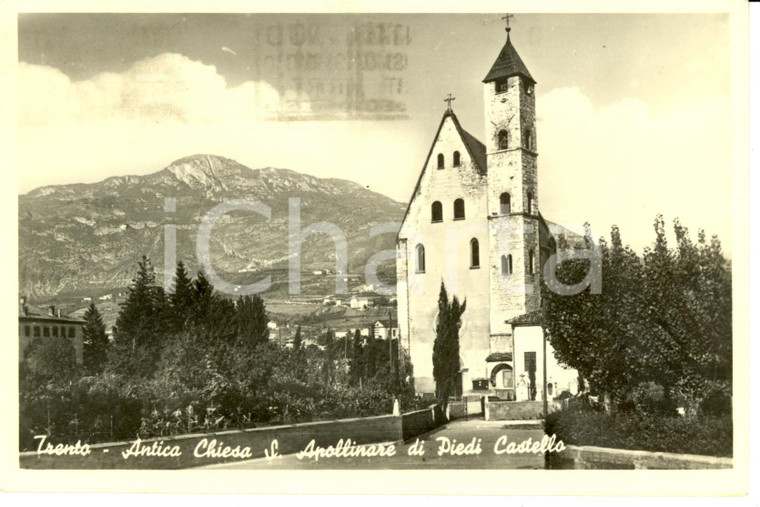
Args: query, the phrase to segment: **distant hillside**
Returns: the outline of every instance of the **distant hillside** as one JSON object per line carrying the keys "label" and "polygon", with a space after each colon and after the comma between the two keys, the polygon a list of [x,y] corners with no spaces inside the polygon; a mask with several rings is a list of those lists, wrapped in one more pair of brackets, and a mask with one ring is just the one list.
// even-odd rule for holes
{"label": "distant hillside", "polygon": [[[219,203],[235,199],[258,201],[272,208],[271,221],[250,212],[236,212],[226,215],[218,221],[211,238],[211,256],[215,269],[232,283],[250,283],[272,273],[275,291],[283,291],[287,285],[288,245],[288,197],[298,197],[301,201],[301,228],[323,221],[335,224],[344,232],[348,245],[349,271],[363,277],[365,262],[376,252],[395,248],[393,233],[370,238],[369,230],[375,224],[402,219],[405,205],[346,180],[319,178],[284,169],[252,169],[226,158],[209,155],[196,155],[178,160],[159,172],[143,176],[112,177],[94,184],[77,184],[41,187],[19,197],[19,277],[21,293],[40,299],[63,294],[85,294],[128,285],[135,273],[137,261],[144,253],[151,258],[157,270],[159,281],[163,280],[164,224],[177,224],[178,257],[194,269],[196,230],[204,215]],[[312,235],[302,247],[302,270],[308,273],[318,269],[335,269],[333,241],[327,235]],[[309,276],[302,281],[304,293],[328,292],[335,279]],[[176,197],[176,212],[164,212],[164,197]],[[391,263],[383,271],[386,276],[394,277]]]}

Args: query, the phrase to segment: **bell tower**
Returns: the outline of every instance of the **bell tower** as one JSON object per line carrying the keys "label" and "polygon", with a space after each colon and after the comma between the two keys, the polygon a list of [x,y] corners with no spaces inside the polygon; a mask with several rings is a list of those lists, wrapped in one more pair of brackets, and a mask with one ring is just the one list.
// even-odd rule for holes
{"label": "bell tower", "polygon": [[490,70],[483,81],[485,116],[485,141],[487,166],[490,285],[490,327],[492,351],[511,351],[511,328],[505,320],[539,309],[540,288],[537,153],[535,121],[535,81],[512,44],[510,36],[509,16],[507,14],[506,41]]}

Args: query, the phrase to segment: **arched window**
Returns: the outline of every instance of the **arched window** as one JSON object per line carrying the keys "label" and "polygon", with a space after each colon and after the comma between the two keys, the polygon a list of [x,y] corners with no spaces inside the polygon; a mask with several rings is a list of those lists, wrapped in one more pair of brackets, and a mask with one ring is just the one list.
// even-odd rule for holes
{"label": "arched window", "polygon": [[459,167],[460,165],[460,153],[459,151],[455,151],[453,154],[453,166],[455,167]]}
{"label": "arched window", "polygon": [[528,274],[533,275],[535,271],[535,269],[534,264],[535,266],[534,251],[532,250],[529,251],[528,262]]}
{"label": "arched window", "polygon": [[505,192],[500,195],[500,214],[505,215],[510,214],[511,210],[511,199],[510,194]]}
{"label": "arched window", "polygon": [[431,207],[431,216],[432,222],[442,222],[442,205],[440,201],[435,201]]}
{"label": "arched window", "polygon": [[532,192],[528,192],[527,195],[527,212],[528,214],[532,214],[533,210],[533,196]]}
{"label": "arched window", "polygon": [[501,270],[503,275],[511,275],[513,271],[512,261],[512,257],[510,253],[510,255],[502,256],[501,259]]}
{"label": "arched window", "polygon": [[503,149],[507,149],[508,147],[508,135],[506,130],[501,130],[498,134],[498,149],[502,150]]}
{"label": "arched window", "polygon": [[529,150],[533,150],[532,136],[531,131],[530,129],[526,129],[524,133],[524,147]]}
{"label": "arched window", "polygon": [[444,167],[444,155],[442,154],[438,154],[437,159],[437,168],[439,169],[443,169]]}
{"label": "arched window", "polygon": [[490,376],[490,382],[493,387],[511,389],[514,387],[513,378],[513,370],[511,366],[505,363],[501,363],[494,367]]}
{"label": "arched window", "polygon": [[479,257],[479,243],[477,239],[473,238],[470,243],[471,257],[471,268],[477,268],[480,266]]}
{"label": "arched window", "polygon": [[454,219],[465,219],[465,205],[464,200],[460,198],[454,201]]}
{"label": "arched window", "polygon": [[423,244],[418,244],[416,248],[416,255],[417,259],[416,272],[419,273],[425,273],[425,250]]}
{"label": "arched window", "polygon": [[547,386],[547,392],[548,396],[552,396],[553,394],[553,383],[548,383]]}

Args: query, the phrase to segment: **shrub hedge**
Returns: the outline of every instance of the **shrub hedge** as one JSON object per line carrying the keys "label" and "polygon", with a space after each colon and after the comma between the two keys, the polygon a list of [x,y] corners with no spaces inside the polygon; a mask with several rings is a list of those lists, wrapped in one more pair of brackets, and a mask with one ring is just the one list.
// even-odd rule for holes
{"label": "shrub hedge", "polygon": [[655,415],[646,415],[636,412],[623,412],[608,414],[601,410],[585,406],[572,406],[568,409],[549,414],[545,422],[545,434],[555,435],[567,445],[581,445],[636,450],[731,457],[733,445],[731,416],[711,416],[705,415],[690,417]]}

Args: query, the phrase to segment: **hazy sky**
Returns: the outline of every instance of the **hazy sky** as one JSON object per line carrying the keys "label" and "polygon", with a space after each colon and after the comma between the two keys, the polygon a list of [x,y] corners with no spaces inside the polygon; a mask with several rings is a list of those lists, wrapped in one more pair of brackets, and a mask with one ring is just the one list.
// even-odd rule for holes
{"label": "hazy sky", "polygon": [[[450,92],[457,98],[452,105],[466,131],[484,140],[482,81],[505,41],[504,25],[499,15],[180,15],[62,14],[19,16],[20,143],[20,193],[47,184],[97,181],[112,175],[155,173],[176,159],[199,152],[231,157],[250,167],[283,167],[319,176],[351,179],[400,201],[407,202],[446,106],[442,99]],[[698,227],[719,235],[726,249],[730,250],[731,214],[729,25],[727,15],[631,14],[520,14],[511,19],[513,44],[537,82],[539,201],[544,217],[561,223],[580,224],[586,221],[606,236],[612,223],[620,225],[624,241],[638,248],[651,241],[653,216],[660,211],[669,223],[677,215],[695,234]],[[346,50],[345,34],[365,23],[389,23],[388,44],[377,48],[365,40],[363,49],[393,54],[388,71],[348,75],[361,81],[368,95],[384,96],[390,87],[404,107],[407,120],[342,120],[322,101],[313,79],[334,87],[348,74],[323,63],[305,73],[293,70],[294,39],[289,39],[297,23],[321,33],[301,47],[299,54],[339,55]],[[278,121],[277,111],[308,115],[326,112],[320,121]],[[293,85],[295,76],[307,78],[301,89]],[[284,44],[273,44],[281,27]],[[401,60],[403,71],[392,68]]]}

